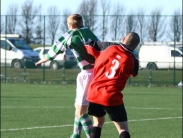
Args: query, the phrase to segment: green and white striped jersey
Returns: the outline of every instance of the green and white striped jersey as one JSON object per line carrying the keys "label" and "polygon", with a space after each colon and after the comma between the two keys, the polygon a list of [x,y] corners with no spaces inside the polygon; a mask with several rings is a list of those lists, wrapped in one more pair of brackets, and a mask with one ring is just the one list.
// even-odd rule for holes
{"label": "green and white striped jersey", "polygon": [[94,57],[88,54],[85,48],[85,43],[92,40],[95,41],[99,41],[99,39],[86,27],[84,27],[79,29],[74,30],[70,30],[67,32],[56,41],[52,46],[52,48],[48,51],[47,55],[46,55],[49,60],[53,60],[59,53],[63,53],[66,49],[71,49],[71,50],[75,56],[77,60],[78,65],[82,71],[88,69],[93,68],[94,61]]}

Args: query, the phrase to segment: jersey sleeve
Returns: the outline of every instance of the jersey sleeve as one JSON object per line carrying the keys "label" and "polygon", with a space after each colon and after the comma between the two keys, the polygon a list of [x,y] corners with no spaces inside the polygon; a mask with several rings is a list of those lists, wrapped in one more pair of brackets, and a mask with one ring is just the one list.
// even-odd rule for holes
{"label": "jersey sleeve", "polygon": [[134,56],[133,58],[134,60],[134,64],[133,73],[130,75],[134,77],[138,75],[139,65],[139,63],[138,58],[137,60]]}
{"label": "jersey sleeve", "polygon": [[55,42],[52,46],[51,48],[46,55],[46,56],[49,60],[53,60],[57,55],[64,52],[65,50],[65,48],[59,49],[59,46],[57,46],[62,44]]}
{"label": "jersey sleeve", "polygon": [[92,47],[96,50],[98,51],[102,51],[106,49],[107,48],[112,45],[110,42],[106,42],[94,41],[90,41],[87,43],[85,44],[88,45]]}
{"label": "jersey sleeve", "polygon": [[100,52],[105,50],[107,48],[114,45],[114,43],[108,42],[93,41],[88,41],[90,42],[86,43],[85,47],[86,47],[88,53],[95,57],[95,59],[99,56]]}
{"label": "jersey sleeve", "polygon": [[86,43],[85,47],[87,51],[88,54],[92,55],[95,59],[98,58],[99,55],[101,50],[100,45],[96,42],[98,41],[90,41]]}
{"label": "jersey sleeve", "polygon": [[86,50],[88,54],[94,57],[95,59],[98,58],[98,57],[100,53],[100,52],[95,49],[91,46],[89,45],[85,45]]}
{"label": "jersey sleeve", "polygon": [[67,49],[68,49],[69,46],[67,46],[71,44],[71,34],[70,36],[69,32],[68,32],[66,33],[62,36],[56,41],[54,43],[51,48],[46,55],[46,56],[49,60],[53,60],[58,54],[62,53]]}

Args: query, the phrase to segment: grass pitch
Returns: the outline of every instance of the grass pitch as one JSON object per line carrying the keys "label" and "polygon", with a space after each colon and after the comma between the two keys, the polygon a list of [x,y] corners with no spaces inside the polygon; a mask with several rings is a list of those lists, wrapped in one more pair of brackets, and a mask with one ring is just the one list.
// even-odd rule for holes
{"label": "grass pitch", "polygon": [[[74,114],[74,105],[75,91],[76,85],[40,84],[12,83],[1,83],[1,138],[68,138],[72,134]],[[128,115],[129,125],[131,136],[133,138],[182,138],[182,89],[175,87],[152,87],[128,86],[123,90],[125,104]],[[117,130],[106,115],[106,122],[103,128],[102,133],[102,138],[118,138]],[[85,138],[84,132],[82,132],[82,138]]]}

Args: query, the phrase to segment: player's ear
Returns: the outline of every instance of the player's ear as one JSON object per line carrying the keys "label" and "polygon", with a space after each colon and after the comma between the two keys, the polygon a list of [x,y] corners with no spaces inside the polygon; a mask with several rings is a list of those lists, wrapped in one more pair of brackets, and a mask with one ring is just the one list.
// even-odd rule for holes
{"label": "player's ear", "polygon": [[122,38],[122,43],[124,43],[125,39],[125,38],[126,37]]}
{"label": "player's ear", "polygon": [[76,26],[72,24],[71,23],[71,28],[74,29],[76,28]]}

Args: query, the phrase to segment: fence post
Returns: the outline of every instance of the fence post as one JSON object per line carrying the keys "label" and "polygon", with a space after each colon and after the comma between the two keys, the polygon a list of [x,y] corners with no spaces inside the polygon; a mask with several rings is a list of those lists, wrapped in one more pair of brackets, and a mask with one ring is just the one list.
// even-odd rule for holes
{"label": "fence post", "polygon": [[152,63],[150,63],[150,69],[149,82],[149,86],[152,86]]}
{"label": "fence post", "polygon": [[[44,16],[44,26],[43,24],[44,28],[44,39],[43,46],[45,51],[45,14]],[[45,62],[43,65],[43,81],[45,81]]]}
{"label": "fence post", "polygon": [[62,75],[62,79],[64,83],[65,81],[65,60],[64,62],[62,70],[63,71]]}
{"label": "fence post", "polygon": [[[6,54],[7,54],[5,49],[5,72],[4,79],[6,83],[7,70],[6,59],[7,61]],[[5,17],[5,40],[6,40],[7,26],[7,14]],[[7,43],[5,43],[5,47],[7,50]]]}
{"label": "fence post", "polygon": [[128,80],[128,84],[131,85],[131,77],[129,77]]}
{"label": "fence post", "polygon": [[23,72],[24,77],[24,81],[26,81],[26,59],[24,57],[24,74]]}
{"label": "fence post", "polygon": [[42,80],[45,81],[45,63],[43,63],[43,76]]}
{"label": "fence post", "polygon": [[[176,72],[175,61],[175,54],[174,56],[174,80],[173,78],[174,82],[173,80],[174,87],[176,84],[175,82],[176,78],[176,74],[175,70]],[[174,42],[174,52],[175,50],[175,40]]]}
{"label": "fence post", "polygon": [[[7,61],[6,56],[6,49],[5,51],[5,69],[4,80],[6,83],[7,70],[7,68],[6,59]],[[7,46],[5,43],[5,48]]]}
{"label": "fence post", "polygon": [[[175,46],[176,42],[175,38],[176,40],[175,33],[176,33],[175,28],[176,28],[175,25],[175,17],[174,20],[174,52],[175,50]],[[175,82],[176,79],[175,76],[176,78],[175,74],[176,76],[175,69],[175,54],[174,57],[174,82],[173,80],[174,87],[176,85]]]}

